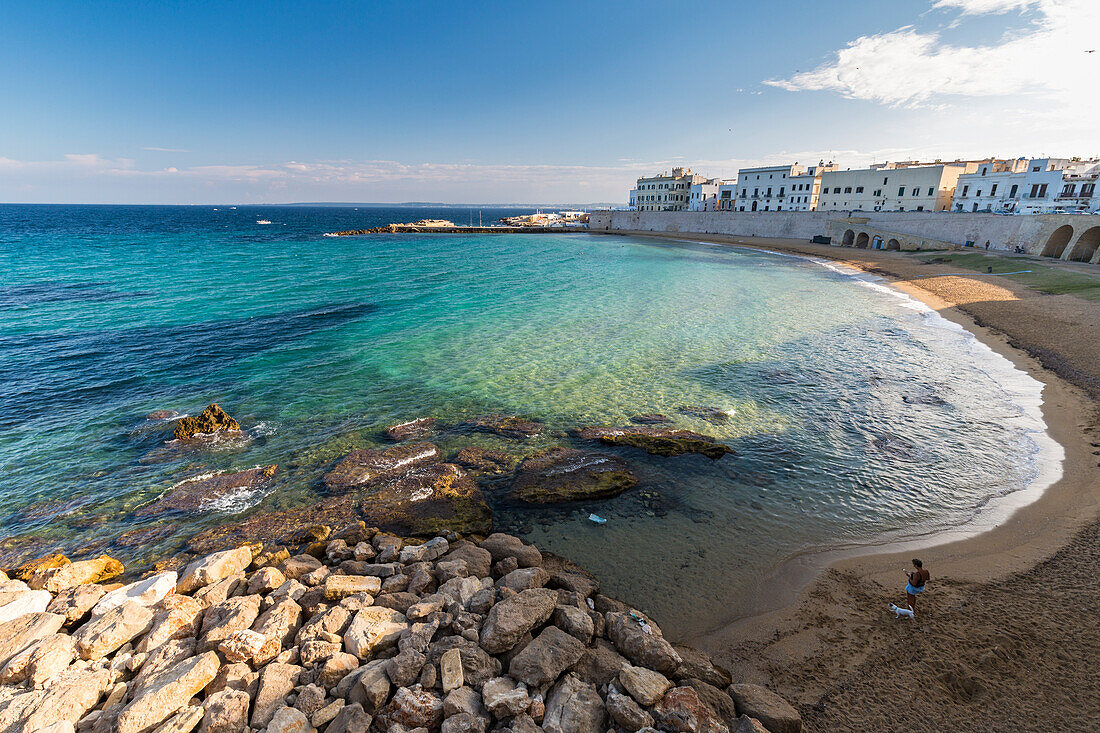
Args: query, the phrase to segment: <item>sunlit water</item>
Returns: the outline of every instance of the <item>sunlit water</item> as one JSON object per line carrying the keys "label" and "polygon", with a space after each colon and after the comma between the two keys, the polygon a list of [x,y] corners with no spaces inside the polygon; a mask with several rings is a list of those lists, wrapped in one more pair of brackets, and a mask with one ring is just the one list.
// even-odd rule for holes
{"label": "sunlit water", "polygon": [[[565,431],[581,425],[621,425],[638,413],[665,412],[680,426],[711,435],[738,451],[715,462],[700,456],[652,457],[633,449],[609,449],[629,462],[642,483],[612,501],[525,509],[506,502],[507,480],[487,483],[498,526],[581,563],[601,577],[606,592],[631,600],[682,634],[746,612],[766,575],[794,553],[900,534],[920,534],[966,521],[992,498],[1025,487],[1035,474],[1036,424],[1011,398],[1004,370],[966,334],[890,292],[810,261],[761,253],[597,235],[384,235],[326,239],[323,232],[438,215],[465,222],[468,212],[284,208],[0,206],[0,515],[7,546],[109,552],[134,561],[173,551],[198,527],[231,520],[235,512],[302,504],[317,495],[320,475],[349,448],[383,445],[380,429],[426,414],[453,422],[490,412],[516,413],[544,421],[550,431],[527,442],[478,435],[442,438],[445,453],[473,443],[524,455],[569,440]],[[280,463],[272,491],[187,520],[137,520],[131,512],[189,475]],[[252,440],[216,451],[180,453],[164,447],[165,426],[143,420],[154,409],[194,413],[215,400],[240,420]],[[733,415],[718,425],[680,412],[685,404],[719,408]]]}

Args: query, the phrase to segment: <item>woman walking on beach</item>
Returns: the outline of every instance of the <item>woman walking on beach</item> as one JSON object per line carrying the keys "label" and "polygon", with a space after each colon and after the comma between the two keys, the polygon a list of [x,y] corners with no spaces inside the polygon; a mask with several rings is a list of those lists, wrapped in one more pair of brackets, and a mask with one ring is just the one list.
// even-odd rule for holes
{"label": "woman walking on beach", "polygon": [[923,562],[919,559],[912,559],[914,570],[910,571],[906,571],[908,579],[908,583],[906,587],[907,598],[909,609],[915,613],[916,596],[924,591],[926,584],[930,579],[930,575],[929,571],[923,568]]}

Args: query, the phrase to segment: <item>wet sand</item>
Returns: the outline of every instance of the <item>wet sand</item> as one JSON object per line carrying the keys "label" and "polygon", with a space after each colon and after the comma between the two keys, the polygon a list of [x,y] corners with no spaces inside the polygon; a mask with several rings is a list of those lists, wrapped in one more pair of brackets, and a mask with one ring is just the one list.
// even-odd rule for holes
{"label": "wet sand", "polygon": [[[767,684],[798,706],[809,730],[1088,730],[1100,715],[1100,678],[1093,663],[1100,650],[1095,569],[1100,563],[1100,426],[1100,304],[1068,295],[1047,295],[1005,278],[957,274],[958,266],[926,264],[910,254],[813,245],[800,241],[667,234],[668,239],[716,242],[830,259],[888,278],[893,284],[974,333],[976,337],[1044,384],[1042,412],[1051,436],[1065,449],[1062,477],[1037,499],[991,530],[966,539],[919,550],[884,547],[879,552],[837,560],[820,572],[821,560],[795,563],[776,578],[774,597],[762,601],[775,609],[689,640],[731,668],[736,678]],[[894,618],[887,604],[904,602],[905,569],[916,554],[933,573],[929,591],[919,598],[917,622]]]}

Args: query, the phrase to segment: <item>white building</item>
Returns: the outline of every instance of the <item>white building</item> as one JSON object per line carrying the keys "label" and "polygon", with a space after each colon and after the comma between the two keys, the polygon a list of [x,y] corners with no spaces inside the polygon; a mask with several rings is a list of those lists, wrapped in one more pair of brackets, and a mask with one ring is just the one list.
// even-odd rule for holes
{"label": "white building", "polygon": [[1021,158],[1010,161],[999,161],[989,164],[980,164],[977,170],[959,177],[953,201],[953,210],[963,212],[987,211],[1026,214],[1065,212],[1100,212],[1100,201],[1095,192],[1097,180],[1100,175],[1100,160],[1062,159],[1049,158],[1027,159]]}
{"label": "white building", "polygon": [[671,174],[665,172],[656,176],[639,178],[635,189],[631,191],[632,205],[633,210],[642,211],[681,211],[689,209],[691,186],[708,181],[705,177],[692,173],[690,169],[678,167],[672,169]]}
{"label": "white building", "polygon": [[712,179],[699,183],[691,184],[690,189],[688,211],[712,211],[716,210],[716,202],[721,182],[717,179]]}
{"label": "white building", "polygon": [[915,161],[878,164],[864,169],[833,170],[823,172],[817,206],[817,211],[945,211],[950,208],[959,176],[977,169],[979,161],[962,161],[923,163]]}
{"label": "white building", "polygon": [[807,171],[797,163],[782,165],[739,169],[736,187],[733,195],[735,211],[782,211],[793,177],[804,175]]}

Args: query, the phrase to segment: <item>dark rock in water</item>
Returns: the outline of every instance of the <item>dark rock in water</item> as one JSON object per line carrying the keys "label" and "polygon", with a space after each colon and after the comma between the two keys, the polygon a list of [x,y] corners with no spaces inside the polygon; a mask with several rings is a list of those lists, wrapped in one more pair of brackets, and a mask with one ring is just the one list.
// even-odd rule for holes
{"label": "dark rock in water", "polygon": [[323,478],[324,483],[329,490],[335,492],[342,492],[391,478],[422,465],[437,462],[441,456],[438,447],[428,442],[418,442],[390,447],[383,450],[363,449],[352,451],[337,462],[334,466]]}
{"label": "dark rock in water", "polygon": [[878,450],[891,456],[904,460],[916,460],[919,456],[919,452],[917,446],[909,440],[895,434],[889,433],[873,440],[872,443]]}
{"label": "dark rock in water", "polygon": [[505,473],[514,467],[515,460],[505,452],[477,447],[469,447],[461,449],[450,461],[474,473],[487,474],[496,474]]}
{"label": "dark rock in water", "polygon": [[598,578],[572,561],[548,552],[542,552],[543,561],[541,567],[549,573],[550,577],[547,586],[551,588],[559,588],[575,592],[586,598],[596,594],[600,587]]}
{"label": "dark rock in water", "polygon": [[703,419],[713,423],[720,424],[728,423],[731,415],[726,411],[719,408],[700,406],[685,405],[678,408],[678,411],[683,414]]}
{"label": "dark rock in water", "polygon": [[174,431],[174,437],[181,440],[191,438],[199,434],[210,434],[225,430],[232,431],[240,431],[240,424],[216,404],[211,404],[198,416],[181,418],[176,424]]}
{"label": "dark rock in water", "polygon": [[217,507],[217,502],[225,502],[232,496],[258,490],[274,476],[277,469],[276,464],[234,473],[225,473],[185,480],[175,486],[153,503],[138,510],[134,515],[140,517],[150,517],[157,516],[170,512],[195,512],[208,511]]}
{"label": "dark rock in water", "polygon": [[157,410],[146,415],[146,420],[159,421],[173,419],[178,417],[180,413],[175,410]]}
{"label": "dark rock in water", "polygon": [[237,522],[209,529],[191,538],[187,546],[191,552],[206,553],[254,542],[292,546],[312,544],[319,537],[327,537],[328,528],[345,526],[361,520],[374,527],[403,536],[435,536],[451,531],[467,534],[488,534],[492,527],[492,514],[484,496],[470,477],[453,464],[437,464],[412,470],[397,478],[334,497],[328,497],[299,508],[254,514]]}
{"label": "dark rock in water", "polygon": [[907,404],[917,404],[933,406],[944,406],[949,403],[933,393],[913,395],[907,394],[903,396],[903,401]]}
{"label": "dark rock in water", "polygon": [[586,440],[595,440],[612,445],[626,445],[640,448],[651,454],[666,456],[674,456],[686,453],[699,453],[715,460],[726,454],[736,452],[726,446],[715,442],[714,438],[686,430],[648,427],[644,426],[631,426],[620,428],[598,427],[588,427],[577,432],[579,437]]}
{"label": "dark rock in water", "polygon": [[478,417],[465,423],[461,427],[474,432],[492,433],[515,439],[523,439],[533,437],[542,432],[544,427],[541,423],[520,417],[497,414]]}
{"label": "dark rock in water", "polygon": [[434,432],[437,421],[435,418],[423,417],[411,421],[391,426],[384,433],[386,438],[395,442],[399,442],[426,437]]}
{"label": "dark rock in water", "polygon": [[413,470],[396,479],[372,487],[359,495],[363,498],[359,515],[367,524],[403,535],[420,536],[436,536],[449,530],[464,534],[487,534],[492,529],[492,515],[483,495],[473,480],[459,467],[447,462]]}
{"label": "dark rock in water", "polygon": [[631,423],[644,425],[667,424],[672,422],[671,418],[667,417],[666,415],[653,413],[654,414],[644,414],[636,415],[630,418]]}
{"label": "dark rock in water", "polygon": [[534,503],[547,503],[591,499],[600,499],[613,497],[636,485],[637,481],[624,462],[616,457],[596,452],[557,447],[536,454],[526,459],[518,468],[513,486],[513,495],[521,500]]}

